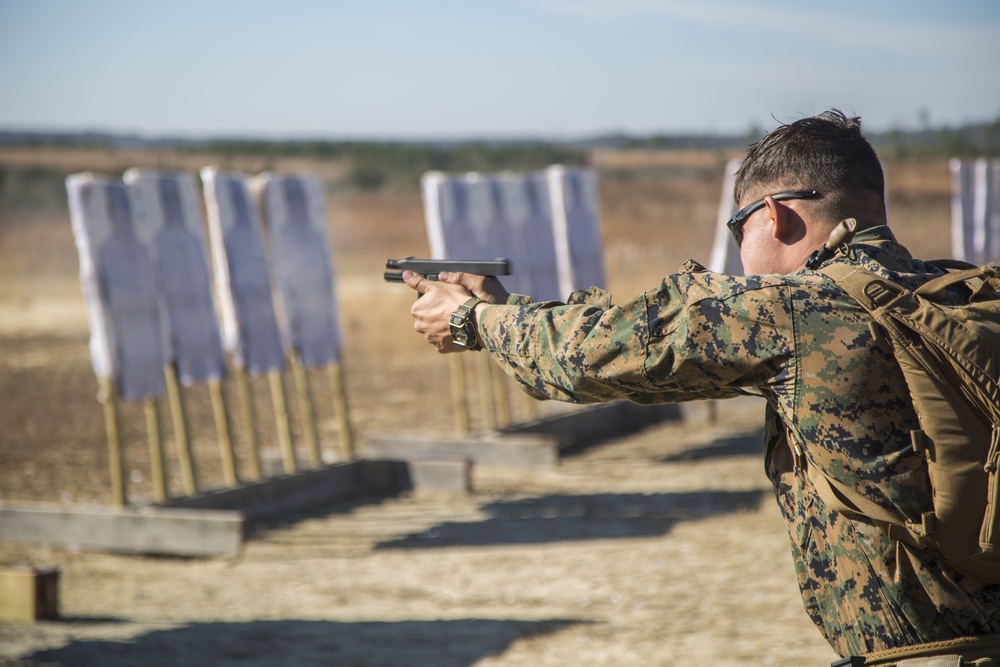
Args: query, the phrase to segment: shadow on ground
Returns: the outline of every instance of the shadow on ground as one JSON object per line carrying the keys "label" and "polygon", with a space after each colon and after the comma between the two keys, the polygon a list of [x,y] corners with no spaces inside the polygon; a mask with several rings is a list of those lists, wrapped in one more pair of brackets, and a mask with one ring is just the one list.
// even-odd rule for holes
{"label": "shadow on ground", "polygon": [[302,620],[254,621],[243,623],[198,623],[167,630],[157,630],[133,639],[119,641],[78,639],[62,648],[37,652],[16,663],[22,666],[101,667],[203,665],[226,667],[241,665],[295,665],[299,667],[338,665],[365,665],[369,667],[412,665],[427,667],[468,667],[489,656],[503,653],[513,642],[525,637],[555,633],[564,628],[589,621],[565,620],[528,621],[480,619],[383,622],[341,622]]}
{"label": "shadow on ground", "polygon": [[658,461],[665,463],[692,461],[737,456],[760,456],[763,452],[763,429],[754,432],[736,436],[718,439],[708,444],[699,445],[687,450],[663,457]]}
{"label": "shadow on ground", "polygon": [[408,535],[378,544],[375,548],[430,548],[460,546],[483,546],[659,536],[667,534],[678,521],[703,519],[710,516],[757,509],[763,497],[763,491],[699,491],[682,493],[566,495],[555,495],[521,500],[492,502],[483,506],[481,510],[490,517],[476,522],[442,523],[419,533]]}

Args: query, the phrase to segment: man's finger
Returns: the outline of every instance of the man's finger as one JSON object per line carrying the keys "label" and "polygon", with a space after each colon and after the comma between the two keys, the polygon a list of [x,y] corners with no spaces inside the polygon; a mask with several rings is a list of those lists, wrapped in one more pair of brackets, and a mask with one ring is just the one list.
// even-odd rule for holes
{"label": "man's finger", "polygon": [[465,288],[469,293],[491,304],[505,303],[509,295],[495,276],[484,276],[470,273],[458,272],[442,272],[439,277],[441,283],[458,285]]}
{"label": "man's finger", "polygon": [[404,270],[402,274],[403,281],[409,286],[421,295],[426,293],[430,289],[431,282],[420,274],[409,270]]}

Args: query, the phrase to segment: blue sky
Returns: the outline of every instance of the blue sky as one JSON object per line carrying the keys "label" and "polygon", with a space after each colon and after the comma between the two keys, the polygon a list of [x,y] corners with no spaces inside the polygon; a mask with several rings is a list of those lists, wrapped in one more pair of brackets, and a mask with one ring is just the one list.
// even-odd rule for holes
{"label": "blue sky", "polygon": [[868,129],[950,124],[1000,117],[1000,0],[842,0],[832,4],[796,0],[509,0],[489,3],[472,0],[281,0],[0,0],[0,129],[95,130],[160,135],[342,138],[537,137],[570,138],[608,132],[745,131],[754,126],[764,128],[835,106],[861,115]]}

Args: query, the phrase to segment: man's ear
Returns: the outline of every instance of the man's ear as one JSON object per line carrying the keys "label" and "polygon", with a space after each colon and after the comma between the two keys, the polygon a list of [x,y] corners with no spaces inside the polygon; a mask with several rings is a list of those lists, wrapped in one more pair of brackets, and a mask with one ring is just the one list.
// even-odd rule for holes
{"label": "man's ear", "polygon": [[793,210],[781,203],[774,200],[772,196],[767,196],[764,201],[770,218],[771,232],[775,239],[785,244],[791,244],[803,237],[805,230],[801,220]]}

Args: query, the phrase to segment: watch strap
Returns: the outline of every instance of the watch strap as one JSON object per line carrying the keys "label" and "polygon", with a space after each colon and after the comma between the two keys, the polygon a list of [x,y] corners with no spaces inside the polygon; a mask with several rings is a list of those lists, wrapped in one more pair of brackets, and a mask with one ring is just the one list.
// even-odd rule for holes
{"label": "watch strap", "polygon": [[[478,350],[483,348],[478,341],[478,336],[472,323],[471,318],[474,308],[480,303],[484,303],[484,300],[472,295],[467,301],[460,305],[452,315],[449,321],[452,329],[452,337],[455,342],[471,350]],[[471,345],[467,345],[455,338],[455,329],[462,330],[477,342]]]}

